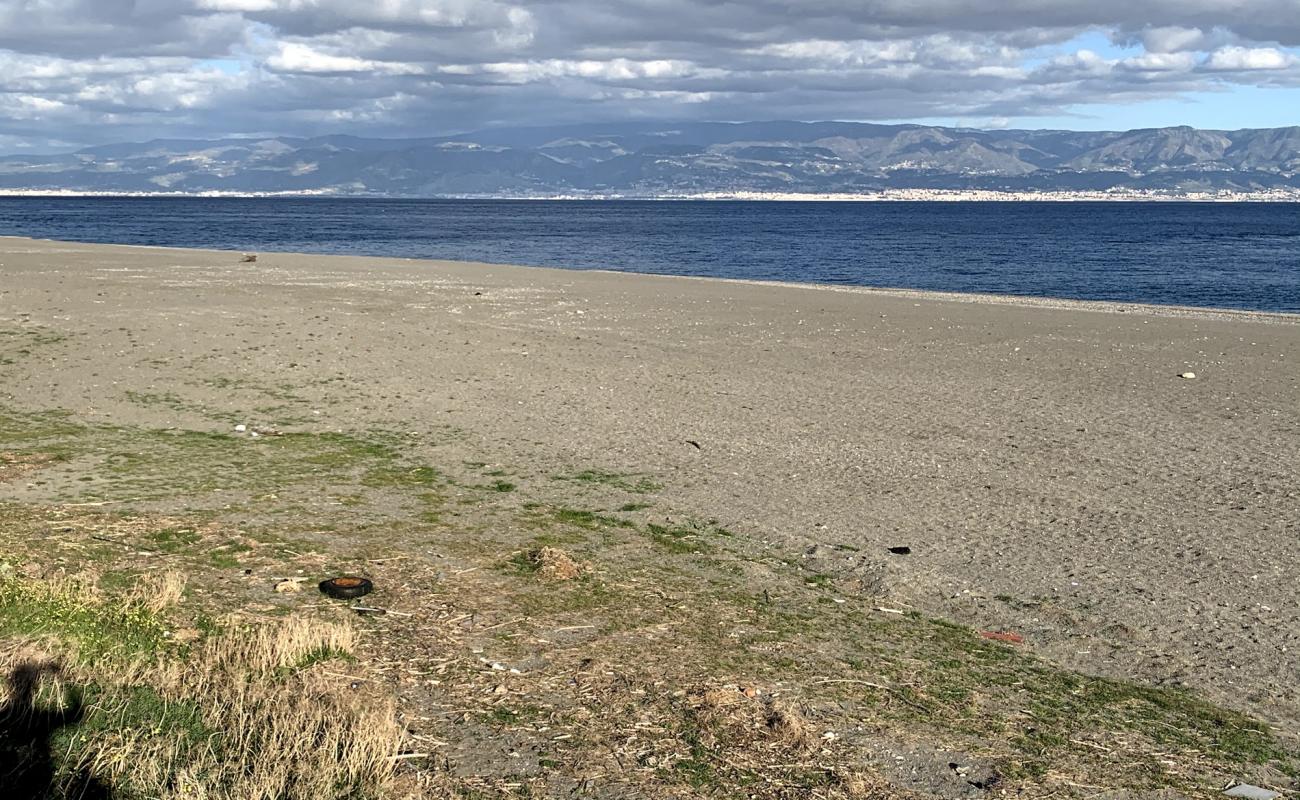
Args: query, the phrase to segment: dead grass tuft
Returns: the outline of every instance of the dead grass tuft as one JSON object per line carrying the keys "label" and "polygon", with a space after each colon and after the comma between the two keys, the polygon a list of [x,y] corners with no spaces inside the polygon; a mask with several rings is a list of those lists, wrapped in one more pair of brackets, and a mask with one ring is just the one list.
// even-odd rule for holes
{"label": "dead grass tuft", "polygon": [[767,704],[766,726],[776,739],[788,747],[799,750],[807,749],[813,743],[814,738],[802,713],[797,707],[779,700],[773,700]]}
{"label": "dead grass tuft", "polygon": [[157,575],[145,576],[134,586],[126,602],[140,605],[152,613],[158,614],[178,604],[182,598],[185,586],[185,577],[179,571],[169,570]]}
{"label": "dead grass tuft", "polygon": [[565,581],[575,579],[590,570],[590,565],[573,559],[567,552],[559,548],[546,546],[529,552],[528,557],[531,563],[535,566],[537,575],[544,579],[556,581]]}
{"label": "dead grass tuft", "polygon": [[775,745],[791,751],[807,750],[816,741],[803,715],[797,706],[769,695],[764,695],[753,689],[729,687],[707,689],[695,695],[692,704],[699,724],[720,741],[725,739],[733,745],[743,746],[758,739],[763,745]]}
{"label": "dead grass tuft", "polygon": [[[13,637],[0,644],[0,668],[4,669],[7,706],[77,721],[50,755],[59,758],[58,773],[66,783],[89,773],[127,794],[145,792],[166,800],[286,800],[376,796],[389,783],[401,735],[391,697],[330,674],[320,663],[349,656],[356,633],[347,625],[294,615],[283,620],[227,625],[202,641],[158,655],[109,653],[90,659],[56,635]],[[153,583],[153,597],[143,592],[124,602],[144,613],[178,599],[183,583],[177,574],[162,574]],[[81,617],[110,609],[107,602],[88,589],[75,595]],[[82,584],[66,582],[59,589],[64,600]],[[120,601],[110,613],[122,614]]]}

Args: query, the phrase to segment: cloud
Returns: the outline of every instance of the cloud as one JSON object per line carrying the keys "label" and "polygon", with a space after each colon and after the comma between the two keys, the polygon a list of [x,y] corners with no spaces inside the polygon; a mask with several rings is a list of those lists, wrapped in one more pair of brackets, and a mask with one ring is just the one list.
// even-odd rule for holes
{"label": "cloud", "polygon": [[1223,48],[1212,53],[1206,63],[1208,69],[1228,71],[1285,70],[1295,68],[1300,61],[1295,55],[1283,52],[1276,48],[1252,48],[1234,46]]}
{"label": "cloud", "polygon": [[300,42],[286,42],[279,45],[278,51],[265,60],[266,66],[273,71],[292,73],[321,74],[342,74],[349,73],[374,75],[379,74],[418,74],[423,71],[418,65],[373,60],[326,53]]}
{"label": "cloud", "polygon": [[494,125],[644,118],[771,119],[776,117],[874,119],[942,117],[1005,121],[1086,112],[1091,105],[1146,102],[1237,86],[1300,86],[1300,19],[1291,0],[978,0],[273,0],[0,0],[0,147],[55,147],[167,135],[212,136],[249,133],[423,135]]}

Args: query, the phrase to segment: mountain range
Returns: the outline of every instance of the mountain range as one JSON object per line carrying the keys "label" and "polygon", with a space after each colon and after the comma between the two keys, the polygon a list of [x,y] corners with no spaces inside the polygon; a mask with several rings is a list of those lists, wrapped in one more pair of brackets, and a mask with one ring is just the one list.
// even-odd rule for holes
{"label": "mountain range", "polygon": [[451,136],[410,139],[377,139],[348,136],[231,138],[216,140],[159,140],[98,146],[63,154],[0,156],[0,190],[187,193],[258,193],[289,192],[406,197],[674,196],[727,193],[869,193],[901,189],[1032,192],[1129,191],[1177,194],[1200,192],[1300,190],[1300,127],[1226,131],[1175,127],[1112,132],[1045,130],[986,130],[915,125],[779,121],[750,123],[629,123],[487,130]]}

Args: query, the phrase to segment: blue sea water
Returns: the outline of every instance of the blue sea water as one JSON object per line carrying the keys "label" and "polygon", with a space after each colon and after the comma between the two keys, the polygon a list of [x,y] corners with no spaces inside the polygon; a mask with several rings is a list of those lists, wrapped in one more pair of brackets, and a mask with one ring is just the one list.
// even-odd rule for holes
{"label": "blue sea water", "polygon": [[704,276],[1300,312],[1300,204],[1086,203],[841,203],[641,201],[509,201],[253,198],[9,198],[0,198],[0,234],[93,242],[473,260],[516,264]]}

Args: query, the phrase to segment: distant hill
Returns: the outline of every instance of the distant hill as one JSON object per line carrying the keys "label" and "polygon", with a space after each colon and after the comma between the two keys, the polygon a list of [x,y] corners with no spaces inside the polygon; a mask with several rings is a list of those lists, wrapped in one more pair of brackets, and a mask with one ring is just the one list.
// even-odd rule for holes
{"label": "distant hill", "polygon": [[617,195],[647,197],[716,192],[862,193],[891,189],[1051,191],[1152,190],[1170,192],[1300,190],[1300,127],[1258,130],[1216,131],[1180,127],[1113,132],[954,129],[943,127],[826,122],[740,123],[625,124],[499,129],[447,137],[395,140],[345,136],[175,140],[100,146],[60,155],[0,157],[0,188],[113,192],[303,192],[414,197],[475,196]]}

